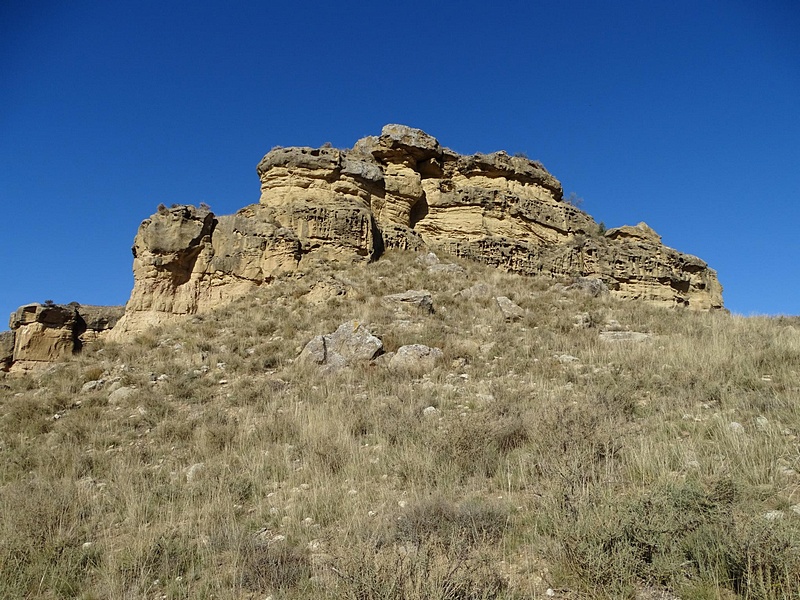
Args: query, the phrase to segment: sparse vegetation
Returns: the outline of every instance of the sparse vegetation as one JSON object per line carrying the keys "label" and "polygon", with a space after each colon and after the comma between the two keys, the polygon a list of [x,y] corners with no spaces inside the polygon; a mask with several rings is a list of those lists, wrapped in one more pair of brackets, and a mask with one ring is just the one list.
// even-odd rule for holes
{"label": "sparse vegetation", "polygon": [[[2,598],[413,598],[468,599],[577,598],[786,599],[800,596],[800,453],[800,332],[796,319],[743,318],[726,314],[675,311],[564,290],[552,281],[519,277],[465,262],[466,275],[427,272],[412,253],[392,252],[373,264],[350,269],[326,264],[303,276],[287,276],[226,307],[149,331],[124,344],[94,343],[73,360],[21,377],[6,377],[0,390],[0,591]],[[305,343],[350,318],[367,324],[390,351],[413,342],[441,348],[445,356],[430,373],[414,376],[367,364],[324,375],[294,361]],[[435,313],[399,318],[379,297],[409,289],[427,289],[433,294]],[[526,310],[523,320],[507,323],[491,298],[466,300],[456,293],[481,281]],[[316,305],[306,298],[317,282],[342,281],[349,291]],[[605,328],[647,332],[652,338],[639,342],[603,342],[598,333]],[[109,403],[112,389],[130,387],[129,394]]]}

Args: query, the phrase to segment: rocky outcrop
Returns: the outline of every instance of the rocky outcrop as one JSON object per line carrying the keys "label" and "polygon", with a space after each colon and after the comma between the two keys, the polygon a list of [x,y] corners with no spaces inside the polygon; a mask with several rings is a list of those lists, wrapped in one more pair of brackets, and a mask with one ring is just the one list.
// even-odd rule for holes
{"label": "rocky outcrop", "polygon": [[9,331],[0,332],[0,371],[7,371],[11,366],[13,362],[14,340],[13,332]]}
{"label": "rocky outcrop", "polygon": [[9,324],[11,331],[0,334],[0,361],[6,370],[17,364],[44,363],[65,360],[81,349],[83,345],[95,339],[103,332],[111,329],[121,317],[124,309],[120,306],[84,306],[77,303],[66,305],[32,303],[21,307],[11,315]]}
{"label": "rocky outcrop", "polygon": [[455,255],[523,274],[565,278],[587,277],[600,280],[618,297],[703,309],[722,307],[721,287],[714,272],[701,260],[664,246],[657,234],[644,224],[614,228],[602,234],[592,218],[564,200],[561,184],[540,163],[501,152],[464,156],[441,146],[435,138],[419,130],[399,125],[387,125],[379,136],[360,139],[352,149],[294,147],[273,149],[256,166],[261,185],[260,203],[248,206],[233,215],[216,216],[207,209],[184,206],[164,207],[141,224],[133,246],[135,286],[117,334],[155,324],[172,315],[200,312],[243,294],[285,272],[302,269],[318,260],[365,261],[377,258],[387,248],[440,248]]}

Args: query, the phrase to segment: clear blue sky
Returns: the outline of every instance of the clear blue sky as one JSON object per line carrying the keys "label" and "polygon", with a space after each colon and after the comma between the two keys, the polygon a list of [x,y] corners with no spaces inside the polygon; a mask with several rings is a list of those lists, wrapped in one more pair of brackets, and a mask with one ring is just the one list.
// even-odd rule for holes
{"label": "clear blue sky", "polygon": [[718,271],[727,307],[740,314],[800,314],[800,5],[794,0],[642,1],[372,2],[102,1],[3,0],[0,11],[0,330],[8,313],[25,302],[40,301],[123,304],[132,286],[130,246],[139,224],[161,203],[209,203],[217,214],[227,214],[259,199],[256,163],[274,145],[350,146],[361,136],[378,133],[386,122],[420,127],[460,153],[505,149],[541,160],[565,187],[585,199],[583,209],[610,227],[647,221],[668,245],[703,258]]}

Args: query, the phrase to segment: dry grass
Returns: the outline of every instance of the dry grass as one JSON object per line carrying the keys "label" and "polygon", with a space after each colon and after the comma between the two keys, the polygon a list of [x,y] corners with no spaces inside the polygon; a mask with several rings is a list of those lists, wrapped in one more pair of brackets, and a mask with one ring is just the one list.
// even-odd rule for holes
{"label": "dry grass", "polygon": [[[552,282],[517,277],[466,263],[466,275],[430,274],[408,253],[393,252],[374,264],[350,270],[326,264],[307,276],[286,278],[224,309],[147,332],[124,344],[96,344],[75,360],[26,377],[4,379],[0,401],[0,597],[17,598],[545,598],[548,587],[569,598],[634,598],[644,590],[667,589],[684,600],[796,598],[800,593],[800,454],[800,327],[794,319],[747,318],[666,310],[550,289]],[[445,356],[429,374],[416,376],[369,364],[326,375],[293,361],[307,341],[350,319],[368,323],[390,351],[410,342],[440,347]],[[436,313],[399,315],[380,301],[381,295],[424,288],[433,294]],[[457,292],[481,282],[525,308],[526,318],[506,323],[491,297],[465,300]],[[606,343],[597,334],[608,320],[654,336],[646,342]],[[306,295],[317,283],[334,279],[348,288],[348,294],[314,305]],[[135,388],[124,400],[108,403],[111,383]],[[81,392],[85,382],[104,378],[106,387]],[[573,326],[581,312],[588,328]]]}

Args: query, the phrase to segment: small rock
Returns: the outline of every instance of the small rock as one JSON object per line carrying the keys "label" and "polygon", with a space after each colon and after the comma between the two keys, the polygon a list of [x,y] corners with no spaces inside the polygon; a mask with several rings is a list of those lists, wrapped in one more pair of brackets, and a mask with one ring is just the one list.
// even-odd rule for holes
{"label": "small rock", "polygon": [[427,253],[417,257],[416,261],[421,264],[428,267],[436,265],[440,263],[439,259],[436,254],[432,252]]}
{"label": "small rock", "polygon": [[736,434],[739,434],[744,433],[744,427],[739,423],[734,421],[728,424],[728,429],[732,432]]}
{"label": "small rock", "polygon": [[493,293],[492,287],[484,283],[478,283],[457,293],[456,296],[466,299],[486,299],[491,297]]}
{"label": "small rock", "polygon": [[768,419],[763,416],[760,416],[756,418],[756,425],[758,429],[762,431],[766,431],[769,427],[769,423]]}
{"label": "small rock", "polygon": [[435,366],[436,362],[443,357],[442,349],[434,348],[419,344],[413,344],[400,347],[391,359],[389,363],[390,368],[396,370],[404,370],[416,372],[430,372]]}
{"label": "small rock", "polygon": [[568,291],[577,291],[593,297],[597,297],[603,295],[608,294],[609,290],[607,285],[601,279],[593,278],[579,277],[570,285],[565,288]]}
{"label": "small rock", "polygon": [[554,358],[563,364],[567,364],[576,362],[580,362],[578,358],[574,356],[566,354],[556,355],[555,354]]}
{"label": "small rock", "polygon": [[432,406],[429,406],[423,409],[423,415],[427,417],[431,416],[435,416],[439,412],[438,409]]}
{"label": "small rock", "polygon": [[127,386],[123,386],[116,389],[109,394],[108,401],[111,404],[117,404],[121,402],[127,398],[135,393],[135,388]]}
{"label": "small rock", "polygon": [[525,316],[525,311],[506,296],[497,296],[495,299],[504,317],[508,321],[513,321],[518,320]]}
{"label": "small rock", "polygon": [[432,274],[441,274],[462,275],[466,274],[466,270],[459,265],[452,263],[440,263],[428,267],[427,271]]}
{"label": "small rock", "polygon": [[101,379],[99,380],[95,380],[87,382],[81,387],[80,393],[86,393],[97,390],[102,389],[105,381]]}
{"label": "small rock", "polygon": [[574,327],[578,329],[586,329],[591,328],[592,324],[592,319],[589,313],[585,312],[579,314],[575,316],[574,321]]}
{"label": "small rock", "polygon": [[196,463],[187,468],[186,472],[186,476],[187,482],[192,482],[200,473],[205,467],[204,463]]}
{"label": "small rock", "polygon": [[783,512],[779,510],[773,510],[769,511],[763,515],[764,519],[771,521],[782,519],[785,516]]}
{"label": "small rock", "polygon": [[652,338],[650,335],[645,333],[629,331],[602,331],[599,335],[599,340],[606,342],[641,342]]}

